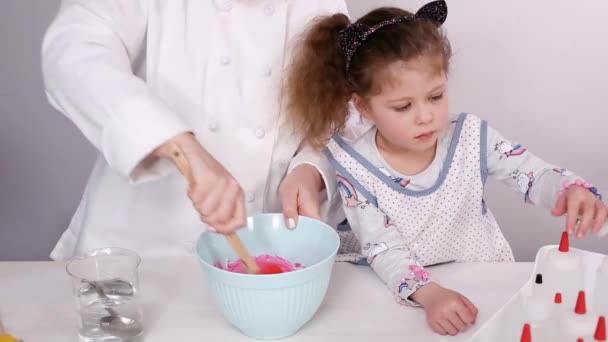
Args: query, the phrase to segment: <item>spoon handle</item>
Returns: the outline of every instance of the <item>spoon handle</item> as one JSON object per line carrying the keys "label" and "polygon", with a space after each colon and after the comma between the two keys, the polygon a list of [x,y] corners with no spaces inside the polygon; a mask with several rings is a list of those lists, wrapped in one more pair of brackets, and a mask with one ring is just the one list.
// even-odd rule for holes
{"label": "spoon handle", "polygon": [[235,233],[226,235],[227,240],[233,249],[235,251],[250,274],[255,274],[260,273],[260,269],[256,262],[252,259],[241,240]]}
{"label": "spoon handle", "polygon": [[[99,287],[97,282],[91,281],[86,282],[92,287],[93,287],[96,292],[101,299],[103,300],[107,300],[109,299],[103,290]],[[115,317],[120,315],[113,309],[104,305],[104,309],[112,316]]]}

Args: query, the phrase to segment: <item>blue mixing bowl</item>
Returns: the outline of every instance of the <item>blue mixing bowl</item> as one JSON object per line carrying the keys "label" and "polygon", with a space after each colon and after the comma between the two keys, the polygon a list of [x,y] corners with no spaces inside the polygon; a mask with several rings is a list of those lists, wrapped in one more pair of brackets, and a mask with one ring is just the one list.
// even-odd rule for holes
{"label": "blue mixing bowl", "polygon": [[334,229],[321,221],[300,216],[298,226],[295,230],[286,229],[283,214],[262,214],[248,218],[248,227],[239,230],[238,234],[252,256],[266,254],[280,256],[294,263],[301,263],[304,268],[288,273],[265,275],[254,275],[229,272],[216,267],[217,262],[223,265],[238,258],[223,235],[210,232],[201,233],[196,249],[201,266],[206,272],[210,291],[215,302],[226,319],[248,336],[259,339],[280,339],[294,334],[314,316],[326,294],[339,244],[339,237]]}

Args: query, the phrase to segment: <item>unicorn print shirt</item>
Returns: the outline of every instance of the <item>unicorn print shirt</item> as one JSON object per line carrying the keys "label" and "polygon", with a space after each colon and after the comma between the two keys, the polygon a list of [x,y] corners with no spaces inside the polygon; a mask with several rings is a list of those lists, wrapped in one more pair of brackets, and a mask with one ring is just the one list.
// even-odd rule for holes
{"label": "unicorn print shirt", "polygon": [[339,232],[342,240],[338,260],[369,264],[379,276],[395,293],[398,300],[403,304],[416,305],[409,297],[415,291],[433,279],[424,267],[454,261],[513,261],[513,254],[490,210],[486,207],[483,196],[484,185],[488,176],[494,177],[521,194],[523,201],[550,208],[554,205],[563,182],[581,179],[573,173],[545,162],[518,144],[505,139],[484,121],[472,115],[462,114],[451,118],[449,126],[438,140],[435,158],[425,170],[416,175],[404,175],[395,170],[384,160],[375,143],[376,129],[372,128],[352,142],[336,135],[330,141],[325,152],[336,169],[338,186],[343,202],[343,206],[351,230]]}

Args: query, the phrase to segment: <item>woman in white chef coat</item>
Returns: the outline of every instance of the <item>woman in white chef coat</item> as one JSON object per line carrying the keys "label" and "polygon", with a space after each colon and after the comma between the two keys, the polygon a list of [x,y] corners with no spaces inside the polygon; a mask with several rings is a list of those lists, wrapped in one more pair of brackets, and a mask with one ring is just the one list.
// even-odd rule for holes
{"label": "woman in white chef coat", "polygon": [[[289,58],[289,45],[314,16],[346,11],[344,0],[63,0],[61,9],[45,36],[42,52],[43,72],[47,95],[52,105],[68,117],[100,152],[78,208],[70,224],[51,253],[53,259],[62,260],[95,248],[110,246],[129,248],[148,258],[191,253],[197,238],[206,225],[222,233],[231,232],[242,226],[247,215],[263,212],[284,212],[289,225],[296,226],[297,214],[320,217],[334,225],[340,220],[339,201],[332,201],[335,193],[332,171],[322,155],[305,144],[285,122],[279,93],[283,69]],[[173,142],[181,146],[192,165],[195,182],[190,188],[169,157]]]}

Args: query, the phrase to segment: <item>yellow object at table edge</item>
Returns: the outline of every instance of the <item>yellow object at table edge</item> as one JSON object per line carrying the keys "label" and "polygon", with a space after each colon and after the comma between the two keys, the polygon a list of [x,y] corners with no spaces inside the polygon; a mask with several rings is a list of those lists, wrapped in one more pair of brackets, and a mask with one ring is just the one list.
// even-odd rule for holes
{"label": "yellow object at table edge", "polygon": [[4,334],[6,335],[0,335],[0,342],[19,342],[21,341],[17,339],[10,335],[8,335]]}

